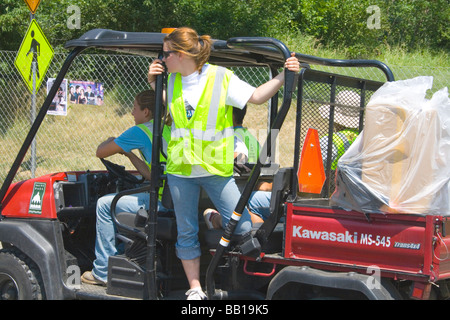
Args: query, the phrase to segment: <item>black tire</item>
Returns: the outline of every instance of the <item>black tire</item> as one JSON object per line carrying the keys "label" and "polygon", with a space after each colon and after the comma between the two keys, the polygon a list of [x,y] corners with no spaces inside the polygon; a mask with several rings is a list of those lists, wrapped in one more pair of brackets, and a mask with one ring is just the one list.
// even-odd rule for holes
{"label": "black tire", "polygon": [[16,248],[0,249],[0,300],[43,300],[43,293],[41,287],[40,274],[37,268],[33,262]]}

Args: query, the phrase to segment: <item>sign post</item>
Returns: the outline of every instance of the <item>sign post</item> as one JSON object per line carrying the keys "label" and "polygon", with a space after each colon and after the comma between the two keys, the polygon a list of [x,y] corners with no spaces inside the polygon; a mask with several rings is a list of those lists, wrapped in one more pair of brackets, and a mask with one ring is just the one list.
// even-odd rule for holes
{"label": "sign post", "polygon": [[[30,120],[32,124],[36,116],[36,93],[40,86],[49,66],[54,54],[53,48],[52,48],[39,25],[34,18],[34,15],[41,0],[25,0],[31,12],[31,21],[16,57],[14,63],[31,93],[31,111]],[[35,178],[36,162],[36,141],[34,139],[31,145],[31,170],[32,178]]]}

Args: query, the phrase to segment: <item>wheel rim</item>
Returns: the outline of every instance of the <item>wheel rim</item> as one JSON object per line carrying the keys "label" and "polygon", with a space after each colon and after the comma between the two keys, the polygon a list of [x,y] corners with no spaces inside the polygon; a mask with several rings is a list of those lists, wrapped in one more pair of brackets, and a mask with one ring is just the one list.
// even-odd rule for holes
{"label": "wheel rim", "polygon": [[0,300],[18,300],[19,294],[19,289],[17,284],[15,280],[9,275],[4,273],[0,273]]}

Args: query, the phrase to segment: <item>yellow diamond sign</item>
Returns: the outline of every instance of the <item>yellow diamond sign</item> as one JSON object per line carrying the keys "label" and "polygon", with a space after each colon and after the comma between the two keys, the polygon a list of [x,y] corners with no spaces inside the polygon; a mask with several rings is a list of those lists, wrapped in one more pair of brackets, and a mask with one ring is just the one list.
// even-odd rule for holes
{"label": "yellow diamond sign", "polygon": [[50,64],[54,54],[53,48],[52,48],[37,22],[33,19],[30,24],[19,50],[14,63],[30,91],[33,92],[33,83],[35,83],[35,89],[38,90]]}

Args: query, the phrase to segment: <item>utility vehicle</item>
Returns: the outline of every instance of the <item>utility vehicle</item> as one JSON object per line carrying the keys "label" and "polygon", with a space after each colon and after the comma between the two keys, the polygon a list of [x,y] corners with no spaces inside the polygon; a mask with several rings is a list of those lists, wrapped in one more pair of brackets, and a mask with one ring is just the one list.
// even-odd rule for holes
{"label": "utility vehicle", "polygon": [[[383,63],[373,60],[332,60],[296,53],[303,67],[299,75],[286,70],[283,97],[275,96],[269,101],[268,135],[259,159],[250,174],[235,177],[243,192],[235,211],[241,214],[258,179],[273,182],[270,217],[262,224],[254,226],[252,233],[243,237],[235,237],[233,220],[222,230],[208,230],[203,222],[202,211],[212,205],[203,194],[199,204],[200,236],[202,247],[202,281],[209,299],[302,299],[335,298],[354,299],[449,298],[450,263],[446,256],[449,243],[447,218],[439,216],[413,215],[369,215],[330,206],[328,200],[335,187],[330,152],[325,163],[325,182],[318,192],[312,193],[299,190],[298,176],[305,129],[312,125],[309,116],[317,111],[320,105],[334,105],[338,92],[351,90],[361,95],[359,131],[363,129],[364,108],[370,97],[383,83],[315,70],[314,65],[341,67],[379,68],[389,82],[395,80],[391,70]],[[158,155],[161,143],[161,115],[166,112],[162,103],[163,88],[167,75],[158,76],[156,87],[156,107],[153,137],[152,178],[150,182],[138,181],[136,174],[105,160],[106,170],[59,172],[23,181],[12,183],[20,165],[48,110],[56,91],[76,56],[90,48],[161,58],[165,33],[125,32],[95,28],[77,39],[68,41],[65,46],[70,51],[21,148],[0,190],[1,213],[0,218],[0,299],[183,299],[188,286],[180,261],[175,257],[176,223],[173,213],[157,213],[158,192],[165,179],[163,166]],[[226,67],[253,67],[268,68],[272,75],[276,75],[292,52],[278,39],[255,37],[237,37],[226,40],[215,40],[209,62]],[[82,284],[78,279],[84,271],[92,269],[95,234],[95,210],[97,198],[111,192],[118,192],[111,207],[118,232],[116,238],[124,244],[125,254],[110,257],[107,287]],[[277,140],[274,136],[282,126],[290,108],[296,108],[293,166],[281,167],[273,162],[271,155]],[[150,210],[131,213],[115,212],[115,204],[121,196],[148,190],[151,205]],[[333,121],[329,120],[324,127],[317,128],[322,136],[333,132]],[[170,207],[166,184],[163,203]],[[310,237],[301,236],[306,229]]]}

